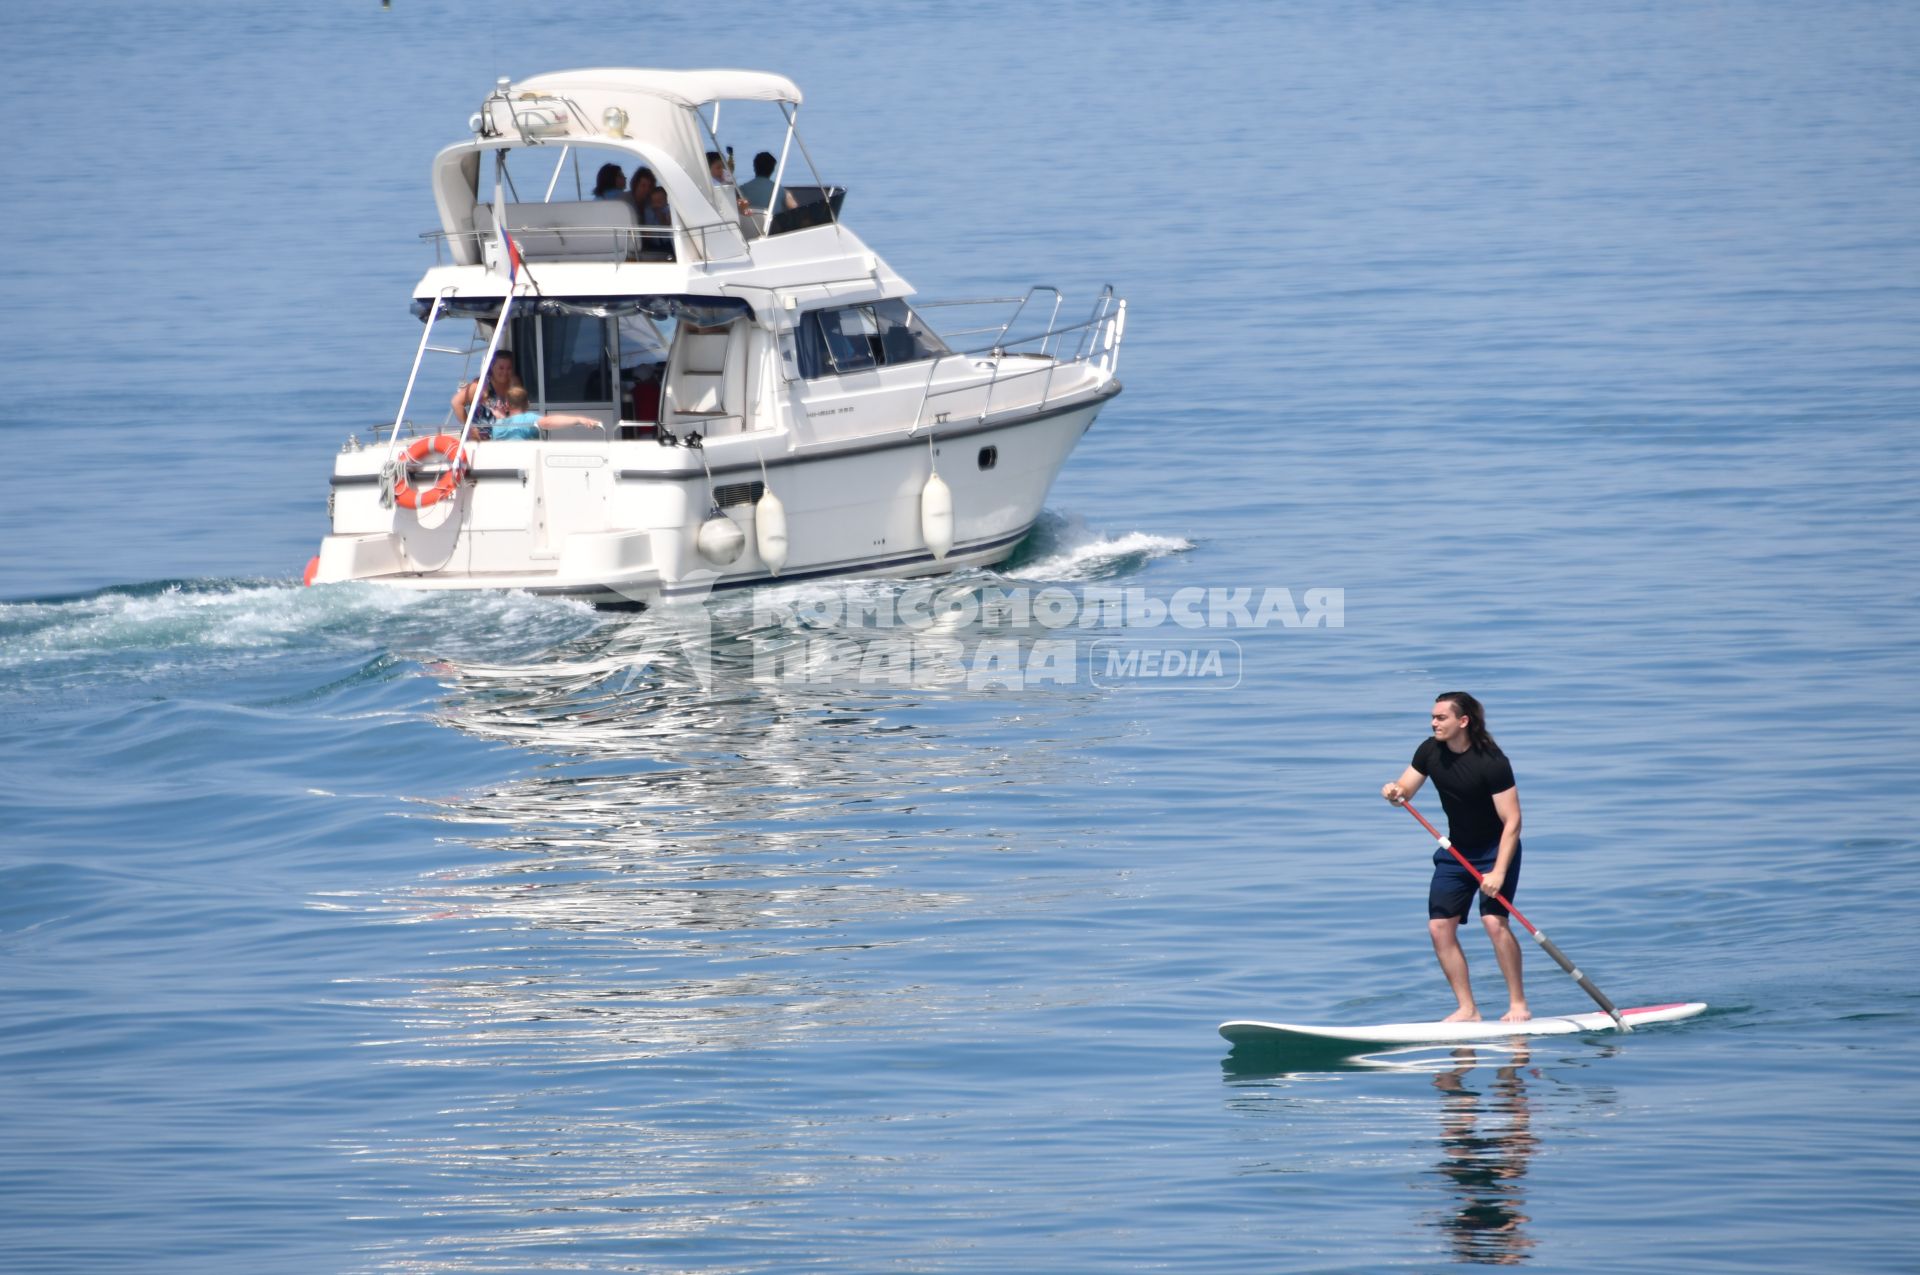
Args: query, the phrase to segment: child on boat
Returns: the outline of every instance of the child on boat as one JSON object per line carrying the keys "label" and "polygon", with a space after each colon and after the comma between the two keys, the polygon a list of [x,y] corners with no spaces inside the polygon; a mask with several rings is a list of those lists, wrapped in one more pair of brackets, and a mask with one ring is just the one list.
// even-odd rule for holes
{"label": "child on boat", "polygon": [[534,440],[540,438],[544,430],[572,428],[604,429],[604,423],[595,418],[568,414],[538,414],[530,410],[530,395],[523,386],[515,385],[506,391],[505,398],[510,414],[494,421],[489,437],[493,440]]}

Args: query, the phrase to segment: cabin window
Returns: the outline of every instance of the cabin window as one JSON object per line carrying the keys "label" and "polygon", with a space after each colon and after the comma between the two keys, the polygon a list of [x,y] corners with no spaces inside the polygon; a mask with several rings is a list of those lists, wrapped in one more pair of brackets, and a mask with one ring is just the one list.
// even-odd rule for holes
{"label": "cabin window", "polygon": [[610,321],[596,316],[569,314],[515,317],[512,326],[513,345],[520,374],[535,402],[543,406],[558,405],[606,407],[613,402],[615,392]]}
{"label": "cabin window", "polygon": [[809,379],[931,359],[951,352],[944,342],[900,299],[811,311],[802,316],[797,342],[800,376]]}
{"label": "cabin window", "polygon": [[877,365],[878,326],[870,307],[861,306],[821,312],[815,315],[823,334],[829,367],[836,372],[863,370]]}

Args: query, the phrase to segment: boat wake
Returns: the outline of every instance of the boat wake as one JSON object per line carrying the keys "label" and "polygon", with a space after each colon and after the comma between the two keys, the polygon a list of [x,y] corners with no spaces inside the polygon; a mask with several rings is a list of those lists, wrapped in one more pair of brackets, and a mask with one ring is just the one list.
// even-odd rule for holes
{"label": "boat wake", "polygon": [[333,656],[379,649],[420,659],[536,651],[592,628],[599,620],[585,604],[507,593],[457,597],[356,585],[316,588],[275,580],[187,580],[112,587],[84,594],[0,603],[0,688],[33,691],[68,689],[98,681],[160,682],[200,673],[220,673],[289,656]]}
{"label": "boat wake", "polygon": [[1135,531],[1112,537],[1089,529],[1080,517],[1044,513],[1031,536],[1001,569],[1001,574],[1023,580],[1050,582],[1103,581],[1134,573],[1153,561],[1193,550],[1194,543],[1184,538]]}
{"label": "boat wake", "polygon": [[[944,606],[1010,583],[1066,586],[1119,579],[1194,547],[1187,539],[1142,532],[1108,535],[1089,529],[1080,518],[1048,513],[1015,557],[999,570],[972,570],[937,579],[839,579],[744,591],[697,605],[615,616],[576,602],[510,592],[430,593],[353,583],[309,588],[283,580],[253,579],[156,581],[67,596],[0,602],[0,694],[37,697],[117,684],[168,692],[245,673],[297,683],[340,665],[379,660],[384,668],[414,663],[450,687],[512,689],[531,695],[546,709],[578,706],[582,695],[616,718],[644,717],[690,685],[755,696],[755,654],[826,636],[873,637],[873,616],[897,613],[931,589]],[[912,636],[969,640],[1002,635],[975,606],[950,617],[937,606]]]}

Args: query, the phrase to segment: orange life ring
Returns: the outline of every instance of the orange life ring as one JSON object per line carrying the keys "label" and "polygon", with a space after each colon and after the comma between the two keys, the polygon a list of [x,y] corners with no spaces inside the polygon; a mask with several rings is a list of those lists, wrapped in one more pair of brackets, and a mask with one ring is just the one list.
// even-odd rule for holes
{"label": "orange life ring", "polygon": [[[394,500],[401,508],[416,509],[430,507],[454,494],[467,469],[467,458],[457,439],[450,435],[441,434],[433,436],[417,438],[406,449],[404,460],[394,478]],[[424,459],[431,451],[447,460],[448,467],[431,487],[424,490],[416,489],[408,480],[408,468]]]}

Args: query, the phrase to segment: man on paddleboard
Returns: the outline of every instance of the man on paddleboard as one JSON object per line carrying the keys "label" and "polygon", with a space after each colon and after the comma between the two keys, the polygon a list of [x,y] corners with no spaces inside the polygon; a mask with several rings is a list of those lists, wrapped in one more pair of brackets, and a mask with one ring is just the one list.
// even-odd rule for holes
{"label": "man on paddleboard", "polygon": [[[1531,1017],[1524,997],[1521,948],[1511,931],[1508,909],[1494,895],[1504,893],[1510,900],[1516,894],[1521,866],[1521,811],[1512,767],[1485,727],[1484,708],[1474,696],[1463,692],[1446,692],[1437,698],[1431,714],[1432,734],[1420,744],[1401,778],[1383,785],[1382,796],[1396,806],[1408,801],[1431,777],[1448,818],[1448,839],[1485,877],[1480,889],[1480,912],[1509,992],[1509,1007],[1502,1021],[1525,1021]],[[1480,1017],[1471,989],[1467,960],[1458,937],[1459,926],[1467,918],[1476,889],[1474,880],[1443,847],[1434,852],[1435,869],[1429,892],[1429,932],[1437,956],[1459,1005],[1444,1021],[1477,1021]]]}

